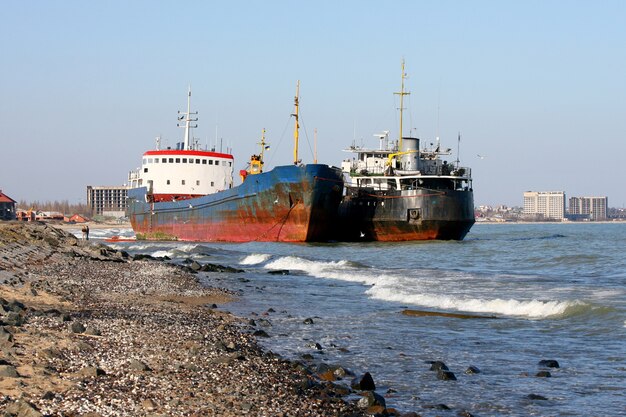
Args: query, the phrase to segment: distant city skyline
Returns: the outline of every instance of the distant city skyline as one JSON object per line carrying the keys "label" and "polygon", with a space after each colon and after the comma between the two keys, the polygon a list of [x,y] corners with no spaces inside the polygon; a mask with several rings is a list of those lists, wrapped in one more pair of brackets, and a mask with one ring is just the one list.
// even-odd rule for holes
{"label": "distant city skyline", "polygon": [[[17,200],[86,202],[86,185],[109,186],[125,184],[128,172],[139,165],[143,152],[154,147],[155,136],[162,136],[164,146],[182,140],[182,131],[176,127],[176,111],[185,109],[187,88],[192,85],[192,108],[200,113],[195,136],[203,143],[233,147],[236,173],[256,150],[263,127],[271,147],[266,156],[266,167],[291,163],[292,112],[296,81],[301,80],[301,155],[305,162],[311,162],[315,128],[318,132],[318,161],[338,166],[350,155],[342,151],[354,142],[376,148],[375,134],[388,130],[392,138],[398,137],[398,100],[401,60],[405,59],[408,76],[404,136],[417,135],[426,145],[439,139],[454,152],[449,158],[472,168],[476,205],[522,206],[524,190],[564,190],[571,196],[607,195],[610,207],[626,207],[626,189],[617,170],[626,154],[626,72],[625,27],[626,3],[619,1],[588,2],[576,1],[529,2],[461,1],[422,2],[324,1],[295,4],[291,2],[189,2],[184,5],[149,1],[86,3],[72,0],[61,2],[5,2],[0,27],[3,63],[0,67],[0,138],[3,158],[0,167],[0,190]],[[456,140],[460,131],[460,156]]]}

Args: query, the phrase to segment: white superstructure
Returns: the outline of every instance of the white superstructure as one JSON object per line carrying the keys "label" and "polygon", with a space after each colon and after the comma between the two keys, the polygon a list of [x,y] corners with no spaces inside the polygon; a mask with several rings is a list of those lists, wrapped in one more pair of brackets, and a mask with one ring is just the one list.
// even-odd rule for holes
{"label": "white superstructure", "polygon": [[156,142],[156,149],[148,151],[143,154],[141,167],[129,173],[128,181],[131,188],[148,187],[148,193],[156,201],[178,200],[192,198],[225,190],[233,186],[234,159],[231,154],[205,150],[201,150],[197,142],[193,141],[190,132],[198,126],[191,124],[199,119],[191,117],[198,112],[191,112],[190,107],[191,89],[188,93],[187,112],[179,112],[178,120],[185,122],[179,126],[184,128],[184,141],[177,144],[175,148],[159,149],[160,143],[160,137]]}

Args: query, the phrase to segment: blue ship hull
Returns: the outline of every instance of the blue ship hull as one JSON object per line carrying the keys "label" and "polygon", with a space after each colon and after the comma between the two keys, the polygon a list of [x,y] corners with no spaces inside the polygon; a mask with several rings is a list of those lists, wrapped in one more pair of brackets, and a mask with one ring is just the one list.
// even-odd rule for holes
{"label": "blue ship hull", "polygon": [[138,239],[156,239],[194,241],[214,241],[237,242],[260,241],[313,242],[333,240],[332,230],[337,218],[343,190],[343,179],[341,169],[320,164],[310,164],[302,166],[289,165],[276,167],[270,171],[254,175],[249,175],[241,185],[216,193],[195,198],[168,202],[153,202],[146,187],[131,189],[128,194],[128,214]]}

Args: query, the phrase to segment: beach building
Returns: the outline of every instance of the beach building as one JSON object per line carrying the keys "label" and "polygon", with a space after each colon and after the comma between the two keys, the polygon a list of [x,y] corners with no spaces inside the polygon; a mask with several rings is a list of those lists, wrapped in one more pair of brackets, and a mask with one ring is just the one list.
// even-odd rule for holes
{"label": "beach building", "polygon": [[32,222],[36,220],[36,211],[31,208],[31,209],[26,210],[20,209],[18,209],[16,215],[16,219],[20,221],[28,221]]}
{"label": "beach building", "polygon": [[606,220],[607,218],[608,197],[603,196],[601,197],[573,197],[569,198],[568,214],[574,216],[580,216],[587,219],[597,221]]}
{"label": "beach building", "polygon": [[75,214],[70,217],[67,217],[67,215],[64,219],[65,222],[78,223],[85,223],[89,221],[89,219],[79,214]]}
{"label": "beach building", "polygon": [[130,187],[126,186],[87,186],[87,204],[92,216],[100,215],[110,217],[120,218],[126,216],[127,199],[128,191]]}
{"label": "beach building", "polygon": [[37,211],[35,218],[35,220],[40,221],[63,221],[65,217],[63,213],[55,211]]}
{"label": "beach building", "polygon": [[565,216],[565,200],[566,202],[565,192],[561,191],[528,191],[523,193],[524,201],[524,214],[527,215],[541,216],[545,219],[556,220],[563,220]]}
{"label": "beach building", "polygon": [[9,197],[0,190],[0,220],[16,220],[16,201]]}

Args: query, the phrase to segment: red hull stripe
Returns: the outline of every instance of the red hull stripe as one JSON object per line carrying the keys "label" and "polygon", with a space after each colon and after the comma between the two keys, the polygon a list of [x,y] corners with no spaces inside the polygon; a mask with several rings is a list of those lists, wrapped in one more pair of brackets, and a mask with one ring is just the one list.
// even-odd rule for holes
{"label": "red hull stripe", "polygon": [[152,199],[156,202],[169,202],[174,201],[185,200],[199,197],[204,196],[201,194],[154,194]]}
{"label": "red hull stripe", "polygon": [[203,151],[185,150],[154,150],[150,151],[146,151],[143,156],[152,156],[157,155],[161,156],[165,155],[188,156],[195,156],[216,157],[230,159],[234,159],[233,155],[214,152]]}

